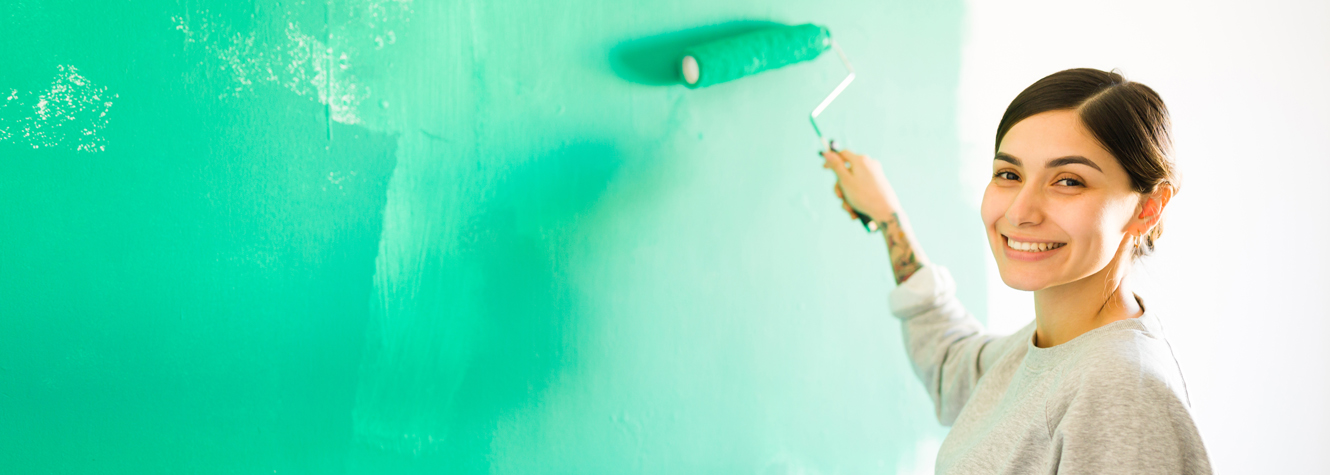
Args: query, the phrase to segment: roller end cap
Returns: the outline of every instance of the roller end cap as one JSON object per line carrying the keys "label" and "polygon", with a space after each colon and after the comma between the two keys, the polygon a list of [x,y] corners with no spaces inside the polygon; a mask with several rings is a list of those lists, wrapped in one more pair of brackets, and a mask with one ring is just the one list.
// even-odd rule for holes
{"label": "roller end cap", "polygon": [[683,78],[688,85],[696,85],[700,76],[700,72],[698,64],[696,60],[693,56],[689,55],[682,58],[681,70]]}

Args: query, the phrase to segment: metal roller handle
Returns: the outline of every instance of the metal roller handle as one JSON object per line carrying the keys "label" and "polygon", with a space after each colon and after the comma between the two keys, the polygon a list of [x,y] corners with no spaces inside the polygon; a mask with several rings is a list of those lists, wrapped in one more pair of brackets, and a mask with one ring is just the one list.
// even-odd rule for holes
{"label": "metal roller handle", "polygon": [[[843,51],[834,40],[828,39],[830,46],[834,49],[844,65],[848,74],[825,99],[814,108],[810,115],[810,121],[815,132],[822,143],[825,150],[838,151],[828,139],[824,137],[819,128],[816,119],[829,105],[856,77],[854,69]],[[877,225],[870,217],[856,209],[854,211],[858,216],[866,230],[870,233],[877,231]]]}

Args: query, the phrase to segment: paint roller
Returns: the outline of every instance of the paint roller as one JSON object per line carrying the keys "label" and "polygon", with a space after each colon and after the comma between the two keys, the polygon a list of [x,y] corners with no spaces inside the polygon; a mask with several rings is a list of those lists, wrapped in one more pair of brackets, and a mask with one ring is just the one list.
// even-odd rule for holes
{"label": "paint roller", "polygon": [[[854,70],[844,53],[831,37],[830,31],[826,27],[810,24],[771,27],[729,37],[690,47],[684,50],[681,62],[681,72],[687,87],[693,89],[715,85],[789,65],[815,59],[828,49],[834,49],[844,65],[848,74],[825,99],[810,112],[810,121],[814,130],[825,149],[832,149],[831,144],[822,134],[815,120],[822,112],[855,78]],[[867,231],[872,232],[876,230],[876,224],[866,215],[855,210]]]}

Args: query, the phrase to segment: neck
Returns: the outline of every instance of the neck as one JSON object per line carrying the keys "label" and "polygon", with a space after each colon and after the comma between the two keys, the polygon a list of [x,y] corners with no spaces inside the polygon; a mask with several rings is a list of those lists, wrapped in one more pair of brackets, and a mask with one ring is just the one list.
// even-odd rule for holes
{"label": "neck", "polygon": [[1084,333],[1116,321],[1139,317],[1143,311],[1130,289],[1128,275],[1130,257],[1120,252],[1113,262],[1097,273],[1076,281],[1040,290],[1034,292],[1036,320],[1035,345],[1043,349],[1067,342]]}

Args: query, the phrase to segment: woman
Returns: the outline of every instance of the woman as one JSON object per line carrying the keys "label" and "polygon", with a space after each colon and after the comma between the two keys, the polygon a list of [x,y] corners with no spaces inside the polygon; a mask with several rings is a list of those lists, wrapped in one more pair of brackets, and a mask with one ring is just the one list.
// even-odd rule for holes
{"label": "woman", "polygon": [[902,208],[876,160],[847,151],[824,151],[825,165],[837,174],[836,192],[853,219],[857,210],[871,217],[884,232],[898,286],[890,294],[890,309],[899,320],[913,368],[930,393],[940,423],[953,426],[939,451],[935,473],[1210,473],[1209,459],[1189,412],[1190,404],[1182,374],[1156,316],[1131,289],[1128,272],[1133,260],[1151,251],[1161,232],[1161,215],[1178,186],[1172,161],[1168,112],[1154,90],[1116,74],[1092,69],[1072,69],[1046,76],[1019,94],[1008,107],[997,130],[992,180],[984,193],[981,213],[990,245],[1004,284],[1035,293],[1035,320],[1009,337],[988,334],[954,297],[954,282],[945,268],[928,261],[911,232]]}

